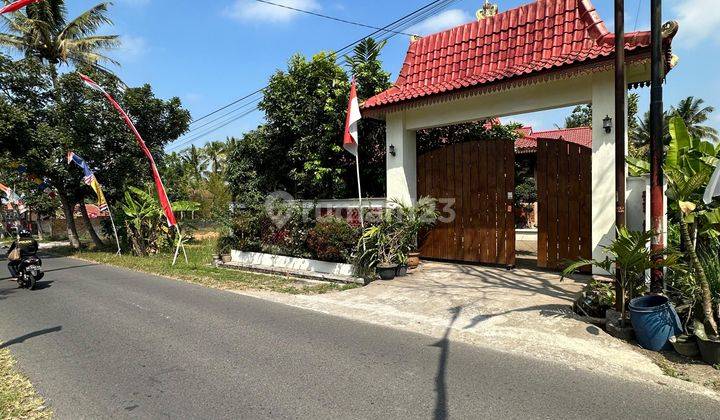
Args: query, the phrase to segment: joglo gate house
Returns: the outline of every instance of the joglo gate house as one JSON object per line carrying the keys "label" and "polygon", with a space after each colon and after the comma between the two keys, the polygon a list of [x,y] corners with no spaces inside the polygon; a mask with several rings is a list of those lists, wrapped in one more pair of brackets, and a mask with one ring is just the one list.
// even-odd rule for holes
{"label": "joglo gate house", "polygon": [[[387,198],[411,203],[421,196],[455,199],[454,209],[457,216],[453,222],[438,224],[421,243],[421,253],[425,258],[515,266],[515,227],[513,207],[515,150],[512,142],[480,141],[459,143],[417,156],[416,130],[492,118],[502,118],[525,113],[582,104],[592,104],[592,147],[556,139],[537,139],[538,227],[537,266],[558,269],[566,259],[604,258],[602,247],[615,237],[615,129],[606,130],[603,124],[615,119],[614,58],[614,37],[589,0],[538,0],[532,3],[500,13],[487,5],[478,14],[478,20],[440,33],[412,40],[396,83],[389,89],[362,103],[363,117],[386,120],[387,176]],[[626,75],[628,88],[642,86],[650,80],[650,32],[626,33]],[[671,68],[670,44],[677,30],[677,24],[665,24],[663,36],[666,72]],[[629,209],[639,204],[628,203]]]}

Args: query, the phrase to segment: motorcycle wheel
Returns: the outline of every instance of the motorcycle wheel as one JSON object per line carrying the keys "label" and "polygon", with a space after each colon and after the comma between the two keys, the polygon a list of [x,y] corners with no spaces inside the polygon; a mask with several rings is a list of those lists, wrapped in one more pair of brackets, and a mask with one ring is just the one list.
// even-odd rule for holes
{"label": "motorcycle wheel", "polygon": [[36,286],[37,281],[36,277],[32,275],[28,275],[27,278],[27,283],[26,283],[28,291],[29,290],[34,290]]}

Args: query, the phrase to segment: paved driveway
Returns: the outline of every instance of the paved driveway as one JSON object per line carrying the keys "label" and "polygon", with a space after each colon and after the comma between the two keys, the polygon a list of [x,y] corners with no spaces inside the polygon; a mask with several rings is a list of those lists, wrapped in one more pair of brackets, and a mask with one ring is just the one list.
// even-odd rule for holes
{"label": "paved driveway", "polygon": [[[318,296],[291,296],[257,291],[254,295],[301,307],[440,337],[447,333],[452,339],[542,360],[552,360],[577,368],[608,373],[624,378],[665,382],[669,380],[648,357],[634,350],[632,346],[611,337],[601,330],[578,319],[571,310],[572,303],[590,277],[582,276],[577,280],[563,279],[556,273],[527,269],[508,270],[496,267],[428,262],[407,276],[386,282],[378,281],[364,288]],[[680,381],[669,381],[678,386],[687,387]]]}

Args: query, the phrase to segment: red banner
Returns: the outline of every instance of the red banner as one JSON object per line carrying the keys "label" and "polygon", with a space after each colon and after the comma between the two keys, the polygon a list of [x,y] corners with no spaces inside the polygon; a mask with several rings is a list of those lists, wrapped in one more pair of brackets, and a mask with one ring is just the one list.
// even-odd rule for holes
{"label": "red banner", "polygon": [[125,111],[120,106],[111,95],[90,78],[82,74],[78,73],[82,79],[89,87],[102,93],[120,114],[127,125],[134,134],[141,149],[150,162],[153,177],[161,205],[168,222],[168,226],[172,227],[177,225],[173,211],[164,186],[152,155],[138,131]]}

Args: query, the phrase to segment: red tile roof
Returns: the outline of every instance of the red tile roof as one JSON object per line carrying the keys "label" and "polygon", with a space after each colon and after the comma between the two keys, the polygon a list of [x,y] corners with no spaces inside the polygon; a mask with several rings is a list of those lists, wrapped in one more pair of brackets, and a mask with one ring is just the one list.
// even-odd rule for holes
{"label": "red tile roof", "polygon": [[560,129],[545,131],[534,132],[531,127],[524,127],[518,130],[521,136],[515,143],[516,152],[521,153],[534,153],[537,149],[538,139],[561,139],[569,142],[574,143],[590,148],[592,147],[592,127],[583,127]]}
{"label": "red tile roof", "polygon": [[[403,102],[480,87],[545,71],[555,70],[569,65],[610,59],[614,54],[614,34],[610,33],[589,0],[538,0],[533,3],[522,6],[483,20],[469,23],[449,30],[425,37],[411,43],[403,66],[395,85],[389,89],[367,100],[363,105],[363,110],[373,110]],[[631,52],[648,52],[650,44],[650,32],[635,32],[626,35],[626,51]],[[674,32],[664,40],[668,47]]]}

